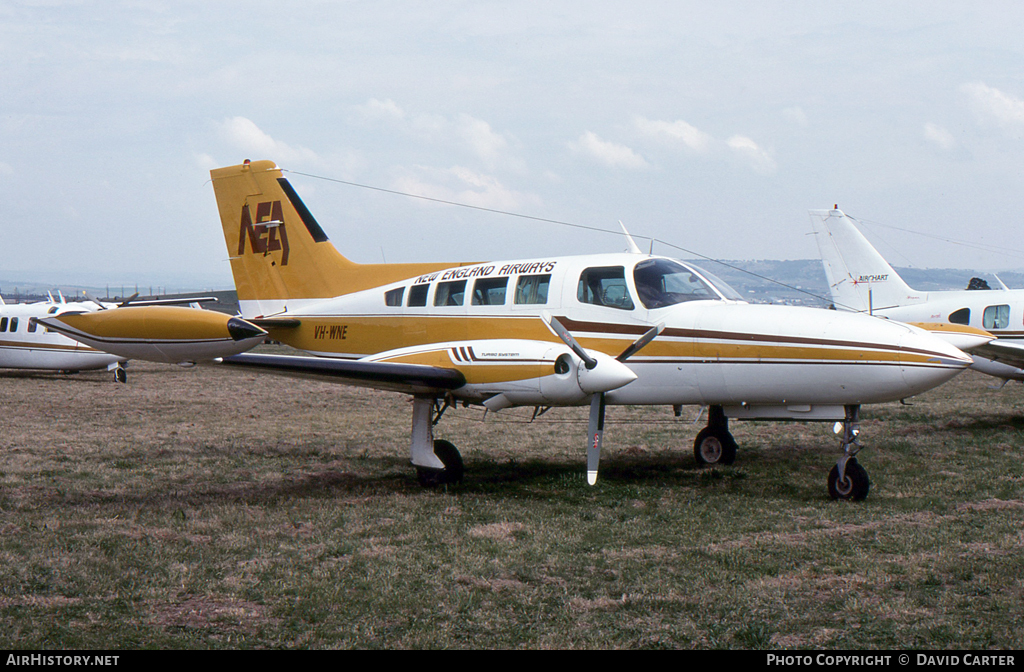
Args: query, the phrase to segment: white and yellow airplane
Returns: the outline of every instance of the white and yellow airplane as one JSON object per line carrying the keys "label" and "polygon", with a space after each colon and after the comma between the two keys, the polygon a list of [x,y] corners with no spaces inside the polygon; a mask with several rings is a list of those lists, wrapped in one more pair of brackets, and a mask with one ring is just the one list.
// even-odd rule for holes
{"label": "white and yellow airplane", "polygon": [[357,264],[340,255],[279,169],[270,161],[248,162],[210,171],[242,313],[247,323],[266,329],[270,337],[315,356],[242,354],[222,359],[224,364],[395,391],[413,396],[411,459],[423,484],[453,483],[462,477],[462,457],[451,443],[434,439],[434,427],[446,409],[459,402],[496,411],[515,406],[590,406],[587,458],[588,481],[596,481],[607,404],[708,405],[708,424],[697,436],[693,452],[700,463],[731,463],[737,447],[728,429],[728,418],[840,421],[842,452],[827,481],[834,498],[863,499],[870,489],[867,474],[856,461],[859,406],[908,398],[947,381],[972,362],[959,349],[921,329],[867,316],[799,307],[750,305],[714,276],[682,261],[641,253],[630,239],[631,253],[607,254],[469,263]]}
{"label": "white and yellow airplane", "polygon": [[1024,289],[1009,289],[1004,285],[998,290],[971,289],[922,292],[911,288],[863,235],[850,216],[838,209],[809,211],[813,230],[817,241],[834,304],[838,309],[859,312],[925,326],[932,331],[944,332],[953,343],[958,335],[970,335],[981,330],[989,332],[995,338],[977,343],[960,343],[959,347],[974,357],[971,368],[1004,380],[1024,380]]}
{"label": "white and yellow airplane", "polygon": [[47,301],[19,304],[7,304],[0,298],[0,369],[24,369],[72,372],[105,368],[114,373],[115,380],[123,383],[126,379],[126,358],[99,350],[37,324],[38,319],[70,312],[84,312],[96,309],[90,302],[66,302],[61,295],[57,301],[51,295]]}

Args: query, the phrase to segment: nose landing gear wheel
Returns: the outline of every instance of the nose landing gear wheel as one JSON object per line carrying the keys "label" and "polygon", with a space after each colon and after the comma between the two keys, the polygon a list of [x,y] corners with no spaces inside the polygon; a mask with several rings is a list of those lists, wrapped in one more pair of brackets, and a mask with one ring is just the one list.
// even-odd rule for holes
{"label": "nose landing gear wheel", "polygon": [[713,465],[715,464],[730,465],[734,462],[736,457],[737,445],[731,434],[726,430],[722,430],[712,427],[706,427],[697,434],[694,445],[694,456],[697,463]]}
{"label": "nose landing gear wheel", "polygon": [[866,471],[855,459],[851,458],[846,462],[844,478],[840,481],[838,465],[833,466],[828,476],[828,488],[830,496],[836,500],[844,500],[861,501],[867,497],[870,487],[870,481]]}

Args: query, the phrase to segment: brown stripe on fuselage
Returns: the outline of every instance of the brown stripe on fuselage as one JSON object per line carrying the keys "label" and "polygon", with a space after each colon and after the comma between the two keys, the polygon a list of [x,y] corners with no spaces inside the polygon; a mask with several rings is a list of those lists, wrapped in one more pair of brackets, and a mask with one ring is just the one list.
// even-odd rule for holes
{"label": "brown stripe on fuselage", "polygon": [[[451,315],[378,315],[301,316],[301,327],[287,329],[270,327],[271,337],[293,347],[323,355],[357,358],[411,346],[501,338],[561,342],[539,316],[533,315],[497,315],[493,316]],[[926,350],[899,347],[892,344],[793,336],[677,328],[668,328],[643,351],[645,355],[659,354],[665,357],[764,359],[798,359],[862,361],[869,350],[873,358],[895,361],[900,357],[948,359],[948,355]],[[559,321],[576,334],[584,346],[613,356],[649,329],[650,325],[579,321],[560,316]],[[317,338],[313,334],[343,333],[344,338],[336,340]],[[323,329],[332,326],[343,325],[346,329]],[[465,349],[461,354],[469,361]]]}

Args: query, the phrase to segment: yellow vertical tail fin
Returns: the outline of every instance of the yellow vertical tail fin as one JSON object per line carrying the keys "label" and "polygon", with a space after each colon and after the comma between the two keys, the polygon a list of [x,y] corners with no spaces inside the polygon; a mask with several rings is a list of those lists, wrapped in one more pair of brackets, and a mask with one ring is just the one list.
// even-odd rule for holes
{"label": "yellow vertical tail fin", "polygon": [[211,176],[242,314],[247,317],[267,316],[287,311],[289,301],[324,299],[372,288],[450,266],[446,264],[357,264],[347,259],[336,249],[280,170],[272,161],[247,161],[243,164],[211,170]]}

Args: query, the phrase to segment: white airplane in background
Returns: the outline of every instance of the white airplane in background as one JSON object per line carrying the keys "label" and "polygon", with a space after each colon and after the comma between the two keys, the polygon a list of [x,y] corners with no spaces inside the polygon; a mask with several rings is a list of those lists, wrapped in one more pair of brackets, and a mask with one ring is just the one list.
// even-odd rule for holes
{"label": "white airplane in background", "polygon": [[[226,356],[247,350],[262,341],[266,333],[262,330],[230,316],[199,308],[200,303],[216,301],[216,297],[198,297],[137,300],[136,295],[119,303],[103,302],[89,296],[87,301],[67,302],[58,292],[59,302],[50,295],[49,301],[24,304],[5,304],[0,298],[0,368],[51,370],[67,372],[105,368],[113,372],[115,381],[127,383],[127,359],[137,358],[168,363],[193,363],[195,358]],[[84,322],[91,334],[76,328]],[[168,332],[168,322],[173,320],[175,328]],[[190,309],[176,304],[189,303]],[[183,334],[181,324],[189,325]],[[129,322],[135,330],[125,327]]]}
{"label": "white airplane in background", "polygon": [[[1004,380],[1024,380],[1024,289],[1008,289],[1000,280],[1001,290],[973,289],[922,292],[911,288],[856,227],[854,219],[837,209],[809,211],[834,304],[838,309],[871,314],[909,323],[931,323],[929,329],[954,334],[970,328],[988,330],[996,339],[975,345],[960,345],[974,358],[971,368]],[[942,328],[934,324],[945,323]]]}
{"label": "white airplane in background", "polygon": [[79,302],[68,303],[59,295],[60,301],[54,300],[51,294],[48,301],[22,304],[6,304],[0,297],[0,369],[17,369],[52,370],[63,372],[73,372],[106,368],[114,373],[115,381],[126,382],[125,359],[116,355],[94,349],[59,333],[37,325],[37,319],[70,311],[79,312],[97,309],[91,303]]}
{"label": "white airplane in background", "polygon": [[586,441],[588,482],[596,483],[606,406],[625,404],[709,406],[708,424],[697,436],[693,452],[699,463],[731,463],[737,446],[727,427],[729,418],[839,421],[841,454],[827,481],[833,498],[864,499],[870,490],[866,471],[856,462],[859,406],[908,398],[947,381],[972,362],[959,349],[919,328],[862,315],[799,307],[746,304],[729,286],[699,268],[668,258],[634,252],[472,263],[357,264],[341,256],[273,161],[247,162],[210,171],[243,318],[279,341],[315,356],[243,354],[222,359],[224,364],[400,392],[413,397],[410,457],[423,485],[457,482],[463,475],[462,457],[452,443],[434,439],[434,428],[446,409],[459,403],[496,411],[515,406],[590,406],[590,423]]}

